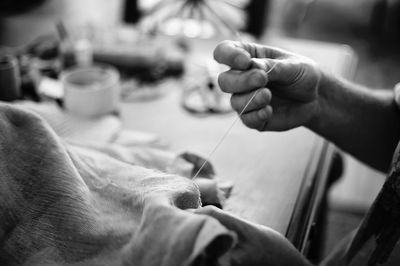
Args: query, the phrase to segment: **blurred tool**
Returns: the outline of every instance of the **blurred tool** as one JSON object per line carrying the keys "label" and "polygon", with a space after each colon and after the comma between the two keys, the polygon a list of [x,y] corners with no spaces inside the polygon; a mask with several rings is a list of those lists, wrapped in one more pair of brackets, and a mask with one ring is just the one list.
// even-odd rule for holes
{"label": "blurred tool", "polygon": [[[157,80],[167,76],[180,76],[183,72],[183,58],[182,51],[179,51],[178,47],[170,45],[164,41],[165,47],[156,47],[150,39],[145,45],[113,43],[102,46],[94,46],[94,61],[104,63],[111,64],[117,67],[121,70],[142,80],[151,81]],[[171,48],[167,52],[166,48]]]}
{"label": "blurred tool", "polygon": [[3,55],[0,54],[0,100],[5,101],[11,101],[15,100],[19,98],[21,93],[20,89],[21,81],[20,72],[18,62],[14,56],[5,54]]}
{"label": "blurred tool", "polygon": [[150,81],[155,81],[168,76],[180,76],[183,72],[183,62],[184,52],[176,42],[163,38],[144,34],[133,28],[127,29],[122,26],[120,27],[105,28],[90,24],[80,25],[72,27],[60,21],[56,25],[61,42],[61,52],[65,68],[76,65],[83,66],[89,66],[93,61],[101,63],[110,64],[116,67],[121,71],[131,76],[132,75],[141,80]]}

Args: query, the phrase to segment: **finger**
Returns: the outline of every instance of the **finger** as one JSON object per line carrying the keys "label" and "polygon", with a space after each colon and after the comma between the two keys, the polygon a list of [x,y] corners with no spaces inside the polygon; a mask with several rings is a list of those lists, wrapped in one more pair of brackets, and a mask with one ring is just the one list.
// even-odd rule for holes
{"label": "finger", "polygon": [[291,53],[275,47],[260,45],[252,43],[239,42],[233,41],[224,41],[217,45],[214,51],[214,56],[215,60],[221,63],[229,66],[235,69],[241,70],[245,70],[251,67],[251,62],[248,61],[252,58],[269,58],[273,59],[282,58],[287,56],[291,54]]}
{"label": "finger", "polygon": [[188,152],[183,152],[180,156],[187,161],[193,164],[193,167],[192,174],[196,174],[200,168],[201,167],[203,167],[200,172],[199,175],[206,177],[212,178],[215,174],[215,171],[211,163],[205,163],[206,159],[196,154]]}
{"label": "finger", "polygon": [[217,46],[214,50],[214,57],[217,62],[230,66],[232,68],[239,70],[245,70],[251,67],[251,56],[249,52],[245,49],[244,49],[242,44],[238,42],[232,41],[223,41],[217,45]]}
{"label": "finger", "polygon": [[217,181],[206,178],[197,177],[194,181],[197,185],[199,188],[201,197],[201,201],[203,205],[212,205],[221,208],[224,200],[224,197],[222,193],[219,189],[218,186]]}
{"label": "finger", "polygon": [[300,66],[297,66],[295,62],[287,59],[267,59],[251,58],[251,69],[246,71],[233,70],[229,70],[220,74],[218,78],[219,85],[224,92],[231,93],[239,93],[254,90],[254,89],[266,86],[268,82],[286,82],[288,78],[292,78],[299,72]]}
{"label": "finger", "polygon": [[268,105],[268,106],[265,107],[258,110],[257,110],[242,114],[240,117],[242,121],[247,127],[255,129],[261,131],[265,130],[266,126],[267,126],[268,122],[272,116],[273,111],[272,107]]}
{"label": "finger", "polygon": [[268,75],[264,70],[260,69],[250,69],[252,70],[245,71],[229,70],[220,74],[218,77],[218,82],[220,87],[222,91],[229,93],[242,93],[252,91],[261,87],[265,87],[268,81]]}
{"label": "finger", "polygon": [[238,232],[242,230],[238,230],[244,225],[239,225],[242,223],[240,218],[239,218],[228,213],[214,206],[206,206],[195,210],[195,213],[198,214],[207,215],[212,217],[216,219],[223,225],[229,229]]}
{"label": "finger", "polygon": [[[269,83],[286,84],[294,83],[302,76],[309,71],[313,71],[310,63],[306,63],[302,60],[295,57],[289,57],[281,59],[262,59],[252,58],[252,68],[260,69],[266,72]],[[312,84],[308,88],[313,88]]]}
{"label": "finger", "polygon": [[[244,113],[248,113],[248,112],[260,109],[267,106],[270,103],[272,95],[270,90],[266,88],[261,88],[261,89],[247,93],[241,94],[233,94],[231,98],[231,105],[233,109],[239,113],[243,111]],[[244,110],[245,106],[247,108]]]}
{"label": "finger", "polygon": [[253,58],[267,58],[276,59],[285,57],[292,54],[292,53],[289,52],[279,48],[270,46],[257,44],[253,43],[246,43],[242,42],[242,45],[245,50],[248,51]]}

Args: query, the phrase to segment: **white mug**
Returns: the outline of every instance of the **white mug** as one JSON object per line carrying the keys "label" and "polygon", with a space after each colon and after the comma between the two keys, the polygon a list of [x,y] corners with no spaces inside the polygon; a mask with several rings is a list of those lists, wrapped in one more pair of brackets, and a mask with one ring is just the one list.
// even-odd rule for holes
{"label": "white mug", "polygon": [[120,77],[118,72],[114,67],[106,65],[95,65],[87,67],[79,67],[68,70],[62,74],[61,78],[64,89],[64,105],[67,111],[80,116],[91,117],[105,115],[117,110],[118,110],[120,101]]}

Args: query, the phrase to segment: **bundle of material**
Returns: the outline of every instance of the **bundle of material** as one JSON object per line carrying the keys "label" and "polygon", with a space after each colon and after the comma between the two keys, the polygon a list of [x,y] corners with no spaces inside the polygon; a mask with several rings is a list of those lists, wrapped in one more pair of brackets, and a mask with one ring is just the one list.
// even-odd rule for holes
{"label": "bundle of material", "polygon": [[0,265],[133,265],[137,266],[168,265],[172,266],[187,265],[220,265],[221,259],[235,244],[235,234],[228,230],[212,217],[195,214],[185,209],[198,208],[201,204],[198,186],[190,179],[126,163],[106,155],[100,151],[74,145],[66,145],[41,118],[34,114],[9,105],[0,104]]}

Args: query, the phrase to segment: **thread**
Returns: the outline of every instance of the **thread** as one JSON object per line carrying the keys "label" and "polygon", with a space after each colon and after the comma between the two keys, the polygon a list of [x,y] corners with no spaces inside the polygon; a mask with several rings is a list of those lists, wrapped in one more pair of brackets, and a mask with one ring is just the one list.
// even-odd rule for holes
{"label": "thread", "polygon": [[[256,90],[253,94],[252,96],[246,104],[241,111],[228,128],[214,147],[199,169],[193,177],[193,180],[197,178],[201,171],[207,164],[213,155],[217,150],[226,138],[231,131],[234,126],[246,110],[247,108],[256,96],[259,91],[260,90]],[[273,66],[266,72],[267,75],[276,67],[277,63],[276,61]]]}

